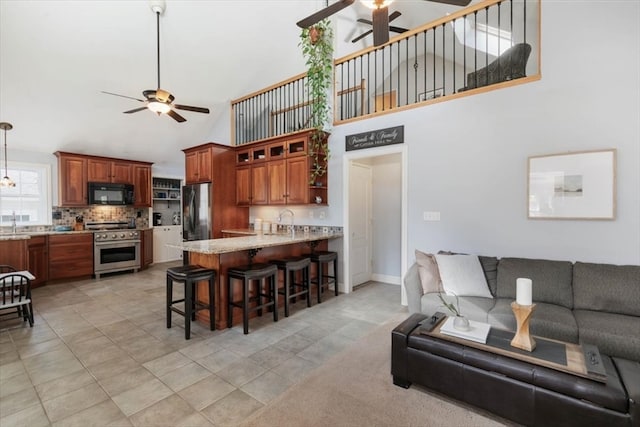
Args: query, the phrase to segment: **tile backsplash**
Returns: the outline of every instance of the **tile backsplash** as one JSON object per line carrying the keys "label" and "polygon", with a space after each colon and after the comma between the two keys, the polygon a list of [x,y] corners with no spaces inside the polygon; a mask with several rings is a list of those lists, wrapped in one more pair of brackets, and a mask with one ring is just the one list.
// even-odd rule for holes
{"label": "tile backsplash", "polygon": [[[78,216],[82,216],[84,223],[91,222],[114,221],[127,221],[134,217],[136,218],[136,226],[144,228],[150,225],[148,208],[137,208],[129,206],[93,206],[89,207],[80,207],[76,208],[62,207],[53,207],[53,226],[62,225],[74,225]],[[56,219],[59,215],[60,219]]]}

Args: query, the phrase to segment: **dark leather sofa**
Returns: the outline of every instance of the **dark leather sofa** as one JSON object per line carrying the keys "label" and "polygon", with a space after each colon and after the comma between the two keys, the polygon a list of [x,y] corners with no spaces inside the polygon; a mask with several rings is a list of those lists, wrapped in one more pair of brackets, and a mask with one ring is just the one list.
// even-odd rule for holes
{"label": "dark leather sofa", "polygon": [[455,343],[434,338],[420,333],[421,322],[425,322],[430,316],[416,312],[392,331],[392,364],[391,368],[394,384],[406,388],[413,383],[487,410],[513,421],[529,426],[623,426],[627,427],[640,426],[640,363],[616,357],[603,356],[602,361],[607,374],[607,382],[603,383],[542,367]]}

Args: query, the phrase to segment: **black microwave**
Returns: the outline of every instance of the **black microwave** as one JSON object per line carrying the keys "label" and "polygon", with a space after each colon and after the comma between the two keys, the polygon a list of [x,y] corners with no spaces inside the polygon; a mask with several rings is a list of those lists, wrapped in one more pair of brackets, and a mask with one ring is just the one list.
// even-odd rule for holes
{"label": "black microwave", "polygon": [[88,203],[94,205],[134,205],[134,187],[130,184],[104,183],[88,182]]}

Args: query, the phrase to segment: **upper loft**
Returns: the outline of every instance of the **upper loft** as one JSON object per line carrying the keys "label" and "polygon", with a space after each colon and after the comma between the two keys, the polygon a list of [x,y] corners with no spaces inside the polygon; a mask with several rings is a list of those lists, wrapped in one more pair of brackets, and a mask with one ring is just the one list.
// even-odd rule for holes
{"label": "upper loft", "polygon": [[[347,56],[334,60],[333,101],[332,109],[334,125],[463,97],[540,79],[540,0],[485,0],[394,37],[382,45],[368,48]],[[232,101],[232,140],[234,145],[241,145],[311,128],[313,102],[306,88],[306,74],[301,74],[262,90]]]}

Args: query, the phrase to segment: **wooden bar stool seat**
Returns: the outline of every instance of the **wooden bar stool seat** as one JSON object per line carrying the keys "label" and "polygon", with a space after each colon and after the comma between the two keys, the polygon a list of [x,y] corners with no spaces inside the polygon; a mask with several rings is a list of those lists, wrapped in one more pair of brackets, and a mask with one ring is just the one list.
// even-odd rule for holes
{"label": "wooden bar stool seat", "polygon": [[[325,285],[328,290],[330,284],[334,284],[335,296],[338,296],[338,271],[337,267],[338,259],[337,252],[327,251],[315,251],[308,254],[303,254],[304,257],[309,257],[312,263],[316,265],[316,279],[311,279],[311,283],[315,283],[317,286],[317,297],[318,303],[321,303],[321,294],[324,290]],[[331,275],[324,273],[324,265],[332,264],[333,274]]]}
{"label": "wooden bar stool seat", "polygon": [[[310,290],[310,276],[309,271],[311,261],[309,257],[288,257],[283,259],[271,260],[270,263],[276,265],[278,269],[284,271],[284,288],[278,292],[285,296],[285,317],[288,317],[290,312],[290,300],[295,299],[299,296],[306,295],[307,307],[311,307]],[[297,271],[302,271],[302,281],[296,282],[295,276]]]}
{"label": "wooden bar stool seat", "polygon": [[[249,313],[256,310],[261,317],[263,308],[272,307],[274,320],[276,322],[278,321],[277,286],[277,274],[278,270],[276,265],[264,263],[257,263],[230,268],[227,271],[228,318],[227,319],[227,327],[232,328],[233,312],[234,307],[242,309],[243,317],[243,326],[244,334],[248,334],[248,327]],[[242,299],[233,301],[233,281],[237,279],[242,281]],[[250,285],[255,282],[259,283],[254,296],[250,296]],[[257,302],[256,306],[250,307],[250,302]],[[265,279],[268,283],[265,290]],[[262,297],[266,298],[264,303]]]}
{"label": "wooden bar stool seat", "polygon": [[[200,310],[209,310],[210,324],[210,330],[215,330],[215,285],[216,270],[206,268],[196,265],[183,265],[185,266],[172,267],[167,269],[166,278],[166,300],[167,328],[171,328],[172,318],[172,312],[175,312],[185,317],[185,339],[190,340],[191,322],[195,320],[196,312]],[[208,281],[209,300],[208,304],[197,301],[196,294],[196,283],[204,280]],[[184,298],[175,300],[173,298],[173,281],[184,283]],[[184,301],[184,311],[175,305]]]}

